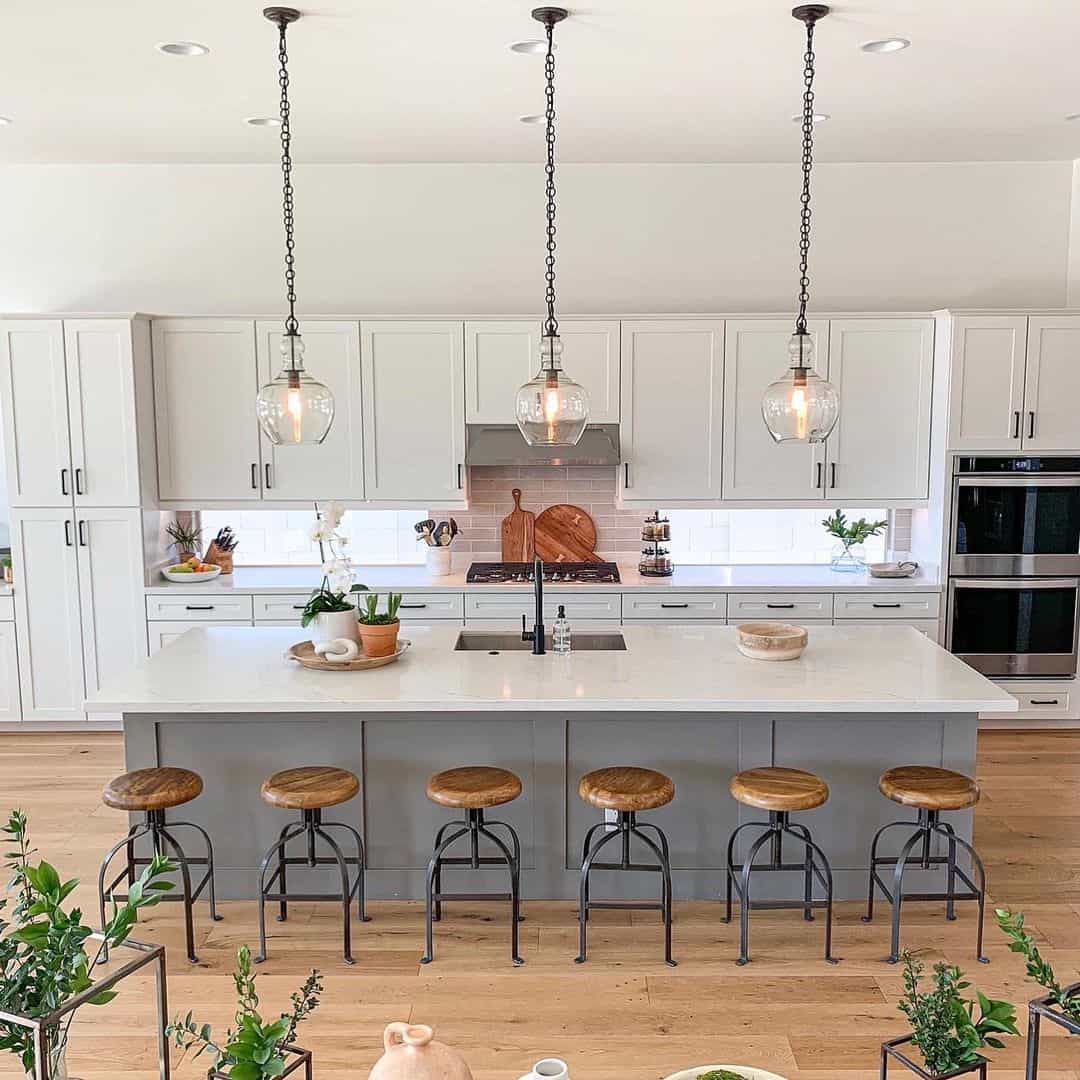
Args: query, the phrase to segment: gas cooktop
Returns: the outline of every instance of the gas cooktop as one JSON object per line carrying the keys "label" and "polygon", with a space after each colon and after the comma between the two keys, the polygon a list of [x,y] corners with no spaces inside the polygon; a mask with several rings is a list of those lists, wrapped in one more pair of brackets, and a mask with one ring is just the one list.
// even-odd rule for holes
{"label": "gas cooktop", "polygon": [[[545,583],[577,583],[581,584],[618,583],[620,579],[617,564],[609,562],[584,563],[568,562],[551,562],[543,565],[543,578]],[[495,584],[532,582],[534,578],[533,564],[509,562],[487,563],[474,562],[470,566],[465,580],[469,583],[490,583]]]}

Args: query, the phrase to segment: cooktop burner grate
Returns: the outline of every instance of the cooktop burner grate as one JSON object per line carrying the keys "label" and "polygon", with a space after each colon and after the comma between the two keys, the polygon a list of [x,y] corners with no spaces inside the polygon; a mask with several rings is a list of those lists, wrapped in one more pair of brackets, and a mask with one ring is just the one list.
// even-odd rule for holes
{"label": "cooktop burner grate", "polygon": [[[544,583],[577,583],[582,584],[605,583],[618,583],[620,579],[617,564],[609,562],[585,563],[553,562],[544,564]],[[532,563],[519,563],[509,562],[487,563],[475,562],[470,565],[466,579],[468,583],[524,583],[533,581],[534,568]]]}

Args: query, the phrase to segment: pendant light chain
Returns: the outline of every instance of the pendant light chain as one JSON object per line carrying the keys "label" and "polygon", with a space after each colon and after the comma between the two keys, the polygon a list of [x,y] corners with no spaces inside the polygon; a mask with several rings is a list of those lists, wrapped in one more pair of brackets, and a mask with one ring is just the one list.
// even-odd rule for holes
{"label": "pendant light chain", "polygon": [[814,94],[815,60],[813,43],[815,19],[811,17],[806,19],[807,43],[804,59],[804,84],[802,134],[802,165],[803,181],[801,197],[799,250],[800,254],[799,269],[800,273],[798,298],[799,308],[796,324],[796,333],[801,336],[807,334],[806,310],[809,299],[810,280],[808,274],[808,262],[811,237],[811,175],[813,164],[814,112]]}
{"label": "pendant light chain", "polygon": [[546,27],[547,47],[545,62],[546,96],[546,198],[546,292],[547,316],[544,326],[544,336],[552,339],[558,335],[558,322],[555,312],[556,293],[555,284],[556,226],[555,145],[556,138],[555,123],[555,66],[553,36],[554,20],[549,18],[545,23]]}
{"label": "pendant light chain", "polygon": [[279,22],[279,83],[281,91],[279,110],[280,126],[283,210],[283,219],[285,235],[285,278],[289,311],[285,324],[286,336],[295,337],[298,333],[298,322],[295,315],[296,295],[295,291],[294,226],[294,193],[292,181],[291,139],[288,62],[286,38],[288,21],[282,17]]}

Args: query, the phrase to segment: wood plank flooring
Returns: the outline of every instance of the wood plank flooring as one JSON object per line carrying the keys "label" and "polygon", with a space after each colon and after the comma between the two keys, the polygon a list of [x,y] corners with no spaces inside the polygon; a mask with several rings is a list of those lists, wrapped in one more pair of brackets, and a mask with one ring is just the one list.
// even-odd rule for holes
{"label": "wood plank flooring", "polygon": [[[795,1080],[878,1080],[877,1047],[882,1039],[905,1030],[896,1003],[901,987],[899,970],[881,962],[887,950],[887,919],[863,925],[858,904],[841,904],[836,929],[837,968],[820,960],[822,923],[804,924],[796,912],[755,912],[750,966],[736,968],[738,929],[720,924],[714,903],[677,903],[675,945],[680,967],[668,970],[661,961],[661,929],[656,913],[598,912],[590,933],[590,963],[575,967],[576,925],[573,904],[530,902],[521,934],[526,966],[515,970],[508,964],[506,912],[480,905],[450,907],[438,931],[437,963],[421,968],[422,904],[373,903],[374,922],[354,925],[355,969],[340,963],[337,908],[293,904],[289,924],[272,926],[271,955],[258,980],[267,1011],[287,1007],[289,994],[313,965],[325,972],[325,1000],[299,1041],[315,1050],[318,1080],[363,1079],[380,1052],[383,1024],[396,1019],[427,1023],[466,1054],[476,1080],[514,1080],[542,1055],[566,1057],[574,1080],[657,1080],[691,1063],[750,1063]],[[996,903],[1022,907],[1065,982],[1080,979],[1080,732],[1021,733],[994,731],[979,737],[979,776],[984,792],[975,828]],[[100,804],[100,788],[123,767],[119,736],[10,735],[0,735],[0,812],[19,805],[30,815],[34,843],[66,875],[83,879],[76,897],[91,912],[99,857],[120,834],[121,815]],[[139,926],[136,937],[168,945],[171,1013],[191,1010],[223,1031],[233,1012],[231,971],[236,947],[256,939],[254,904],[223,903],[224,922],[211,924],[203,907],[196,916],[201,964],[193,970],[184,960],[182,921],[177,907],[157,908]],[[120,997],[104,1008],[84,1010],[76,1024],[70,1065],[83,1080],[135,1080],[156,1076],[151,978],[127,982]],[[989,968],[973,962],[973,905],[961,905],[959,922],[948,924],[936,904],[905,911],[906,941],[921,946],[928,964],[942,957],[962,965],[987,993],[1022,1004],[1036,993],[995,928],[987,927]],[[1080,1080],[1080,1041],[1051,1028],[1045,1033],[1040,1080]],[[1021,1080],[1024,1042],[1014,1039],[989,1070],[993,1080]],[[206,1075],[202,1059],[175,1069],[179,1080]],[[13,1060],[0,1059],[0,1077],[21,1076]]]}

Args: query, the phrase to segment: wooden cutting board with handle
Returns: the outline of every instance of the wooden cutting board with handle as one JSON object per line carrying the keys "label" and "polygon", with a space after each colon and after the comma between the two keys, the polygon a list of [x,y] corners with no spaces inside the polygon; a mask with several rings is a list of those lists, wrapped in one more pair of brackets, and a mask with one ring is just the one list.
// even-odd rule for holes
{"label": "wooden cutting board with handle", "polygon": [[546,562],[599,562],[603,561],[596,553],[597,533],[595,524],[589,514],[581,508],[570,504],[556,504],[542,511],[536,518],[534,526],[535,552]]}
{"label": "wooden cutting board with handle", "polygon": [[503,562],[531,562],[534,557],[534,527],[536,514],[522,509],[520,503],[522,493],[520,488],[514,488],[512,492],[514,503],[514,510],[503,519],[501,526],[501,556]]}

